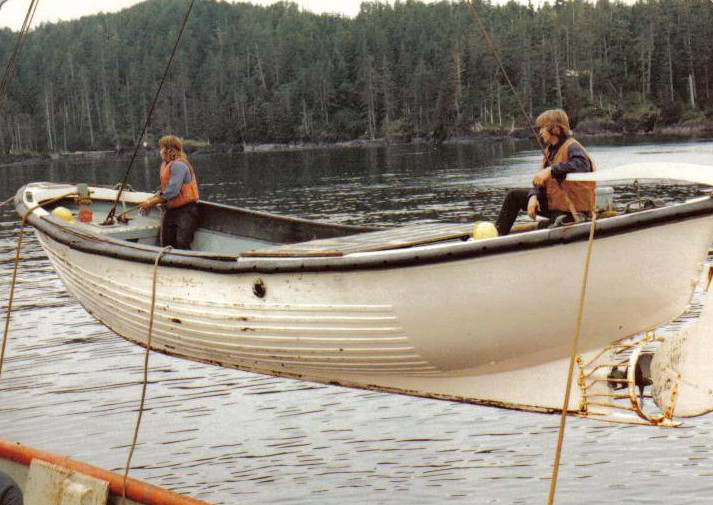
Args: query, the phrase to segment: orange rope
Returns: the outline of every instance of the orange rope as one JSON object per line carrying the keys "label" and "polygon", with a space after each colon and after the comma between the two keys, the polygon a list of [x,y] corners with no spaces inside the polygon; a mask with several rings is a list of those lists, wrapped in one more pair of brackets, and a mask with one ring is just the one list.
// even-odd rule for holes
{"label": "orange rope", "polygon": [[564,437],[564,432],[571,391],[574,367],[577,351],[579,337],[580,337],[588,277],[591,260],[592,249],[596,224],[596,213],[593,211],[584,271],[580,294],[578,311],[576,323],[576,328],[571,351],[566,387],[565,396],[562,408],[558,435],[558,439],[554,462],[548,501],[548,505],[553,505]]}
{"label": "orange rope", "polygon": [[139,410],[136,422],[133,438],[124,473],[122,488],[122,505],[126,497],[128,477],[132,458],[137,444],[139,430],[144,409],[148,382],[149,358],[151,348],[155,309],[157,281],[159,261],[163,255],[173,248],[168,246],[159,251],[156,257],[154,265],[151,302],[149,325],[145,352],[142,391]]}

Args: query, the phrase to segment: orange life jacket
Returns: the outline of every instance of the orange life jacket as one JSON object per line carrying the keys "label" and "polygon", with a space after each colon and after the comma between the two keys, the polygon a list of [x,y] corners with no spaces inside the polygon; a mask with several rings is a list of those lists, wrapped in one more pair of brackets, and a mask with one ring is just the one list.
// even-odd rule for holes
{"label": "orange life jacket", "polygon": [[[592,182],[574,181],[563,181],[561,185],[553,176],[545,182],[545,186],[549,210],[555,210],[567,212],[572,212],[565,197],[565,192],[577,212],[592,212],[595,202],[595,187],[596,183]],[[570,138],[561,146],[555,154],[553,159],[551,165],[568,162],[570,160],[568,151],[571,145],[576,144],[580,146],[589,160],[592,172],[596,171],[596,167],[591,157],[575,139]],[[543,157],[542,168],[545,168],[549,163],[547,157]]]}
{"label": "orange life jacket", "polygon": [[179,160],[185,163],[188,167],[191,174],[191,181],[187,183],[182,184],[179,194],[174,198],[167,202],[167,207],[170,209],[181,207],[189,203],[198,201],[199,197],[198,187],[194,170],[188,161],[183,159],[177,159],[167,163],[163,162],[160,172],[160,180],[161,190],[165,191],[168,187],[171,175],[171,168],[174,163]]}

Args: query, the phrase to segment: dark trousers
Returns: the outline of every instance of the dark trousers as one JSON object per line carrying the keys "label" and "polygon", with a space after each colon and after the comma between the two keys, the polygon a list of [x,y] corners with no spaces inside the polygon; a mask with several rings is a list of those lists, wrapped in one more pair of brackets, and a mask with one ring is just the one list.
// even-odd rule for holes
{"label": "dark trousers", "polygon": [[161,247],[172,246],[178,249],[190,249],[199,220],[198,207],[196,203],[190,203],[183,206],[172,209],[167,209],[164,215],[161,230]]}
{"label": "dark trousers", "polygon": [[[531,193],[531,189],[513,189],[508,192],[503,203],[500,213],[496,221],[495,225],[500,236],[509,234],[512,227],[520,211],[527,211],[527,206]],[[540,207],[538,215],[548,218],[552,221],[561,215],[567,215],[568,213],[560,211],[549,211],[546,196],[538,194],[537,196]]]}

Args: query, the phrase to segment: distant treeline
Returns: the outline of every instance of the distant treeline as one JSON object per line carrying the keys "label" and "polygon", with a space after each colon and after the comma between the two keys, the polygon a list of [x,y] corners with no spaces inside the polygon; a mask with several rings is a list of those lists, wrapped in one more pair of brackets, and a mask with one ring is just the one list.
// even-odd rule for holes
{"label": "distant treeline", "polygon": [[[312,141],[386,137],[407,139],[413,135],[433,135],[522,125],[522,114],[464,2],[423,3],[416,1],[363,4],[356,19],[302,12],[296,4],[280,3],[267,7],[202,0],[196,3],[149,130],[151,140],[166,132],[213,143]],[[629,115],[661,123],[703,118],[713,110],[713,3],[709,0],[649,0],[630,5],[608,1],[557,0],[538,9],[512,2],[502,6],[474,2],[530,115],[551,107],[565,107],[576,122],[600,121],[602,125]],[[44,151],[127,148],[135,143],[188,4],[188,0],[150,0],[118,13],[98,15],[37,27],[26,40],[9,94],[0,110],[0,149]],[[16,33],[0,30],[0,63],[9,59]]]}

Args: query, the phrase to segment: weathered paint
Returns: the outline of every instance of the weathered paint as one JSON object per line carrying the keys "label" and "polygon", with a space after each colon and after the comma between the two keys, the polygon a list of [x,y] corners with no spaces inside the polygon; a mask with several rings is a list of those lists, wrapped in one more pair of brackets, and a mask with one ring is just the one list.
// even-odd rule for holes
{"label": "weathered paint", "polygon": [[655,355],[651,365],[652,378],[653,382],[652,393],[655,403],[664,411],[678,417],[696,417],[713,411],[713,292],[709,285],[703,300],[703,308],[697,320],[666,340]]}
{"label": "weathered paint", "polygon": [[[115,497],[122,495],[123,487],[123,476],[113,472],[73,460],[67,457],[50,453],[19,444],[0,439],[0,468],[2,468],[3,461],[16,463],[22,466],[29,468],[33,460],[40,460],[60,467],[108,482],[111,495]],[[137,504],[146,505],[209,505],[208,503],[173,492],[129,477],[126,488],[126,496]],[[25,482],[18,482],[24,488]]]}
{"label": "weathered paint", "polygon": [[[581,231],[576,226],[553,233],[547,232],[464,243],[429,245],[412,249],[348,254],[343,259],[350,269],[336,268],[339,258],[318,259],[320,267],[302,272],[289,271],[279,258],[256,260],[276,267],[242,271],[188,269],[187,264],[160,264],[153,335],[154,349],[191,359],[269,374],[348,386],[529,410],[558,411],[561,407],[566,365],[574,329],[586,242],[577,238]],[[665,322],[681,313],[689,300],[698,265],[705,256],[713,231],[710,199],[699,199],[682,214],[669,210],[640,213],[647,226],[640,226],[635,215],[605,219],[595,241],[579,351],[589,353],[627,336]],[[90,313],[123,337],[143,345],[148,327],[154,262],[135,261],[128,257],[112,257],[76,247],[38,229],[38,237],[67,288]],[[568,409],[579,412],[579,395],[575,395]],[[557,264],[557,276],[537,265]],[[268,288],[254,292],[257,279]]]}

